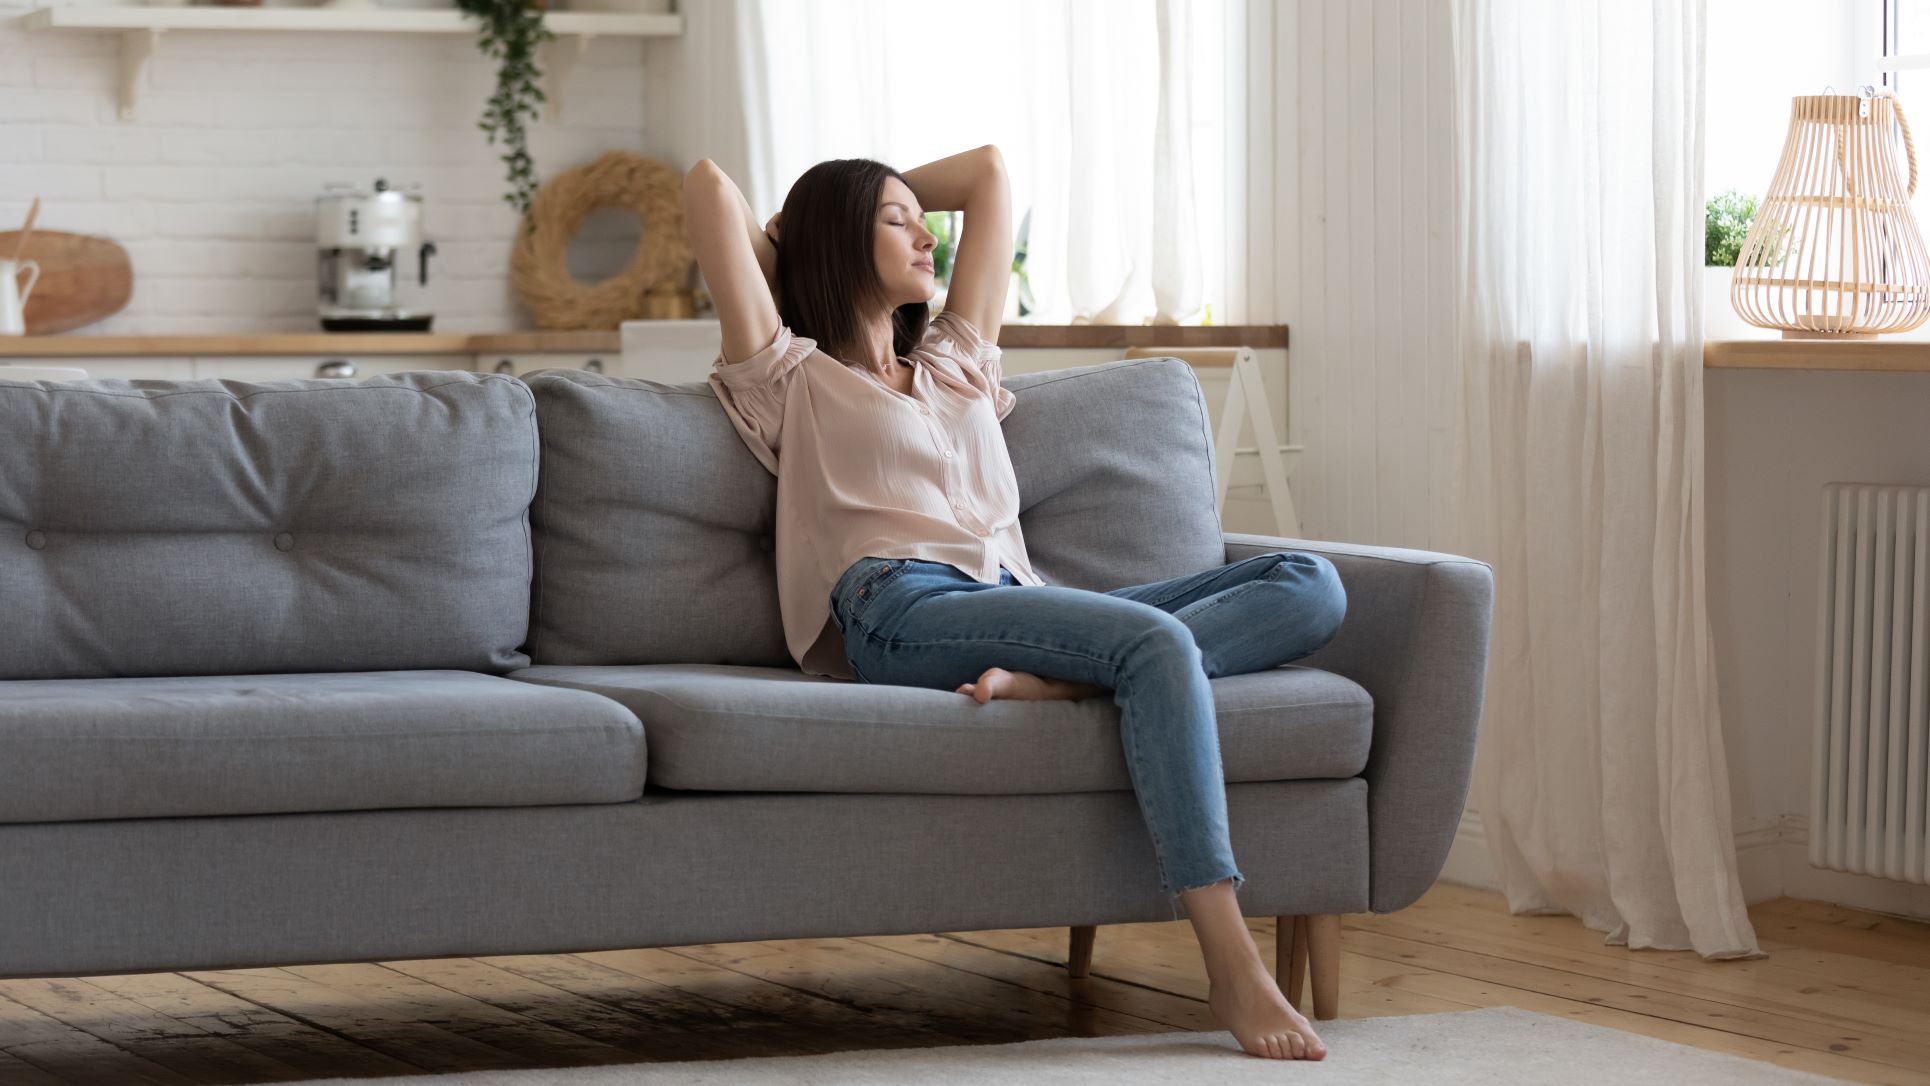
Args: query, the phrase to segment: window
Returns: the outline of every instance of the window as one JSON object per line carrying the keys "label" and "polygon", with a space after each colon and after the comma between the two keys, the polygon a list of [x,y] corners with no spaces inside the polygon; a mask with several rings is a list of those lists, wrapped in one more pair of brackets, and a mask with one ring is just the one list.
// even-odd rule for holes
{"label": "window", "polygon": [[[1159,95],[1159,45],[1153,0],[1107,0],[1099,6],[1022,0],[981,0],[920,4],[856,0],[838,6],[767,2],[759,10],[771,123],[770,182],[778,198],[809,165],[826,158],[874,157],[904,169],[983,143],[999,144],[1011,174],[1015,230],[1033,210],[1027,269],[1037,309],[1024,320],[1058,324],[1084,308],[1074,302],[1124,291],[1125,320],[1153,306],[1150,229],[1154,171],[1153,123]],[[1181,5],[1175,33],[1184,35],[1195,228],[1184,232],[1198,244],[1200,302],[1218,324],[1237,318],[1227,307],[1228,157],[1239,152],[1239,134],[1226,128],[1228,0],[1199,0]],[[1101,133],[1088,141],[1103,162],[1070,161],[1067,138],[1074,133]],[[1124,264],[1139,265],[1127,288],[1106,277]]]}
{"label": "window", "polygon": [[[1859,31],[1859,37],[1868,32],[1874,39],[1875,76],[1870,83],[1894,91],[1912,137],[1920,149],[1918,190],[1912,204],[1920,227],[1930,220],[1930,0],[1865,0],[1873,15]],[[1861,87],[1851,87],[1842,92],[1861,93]]]}

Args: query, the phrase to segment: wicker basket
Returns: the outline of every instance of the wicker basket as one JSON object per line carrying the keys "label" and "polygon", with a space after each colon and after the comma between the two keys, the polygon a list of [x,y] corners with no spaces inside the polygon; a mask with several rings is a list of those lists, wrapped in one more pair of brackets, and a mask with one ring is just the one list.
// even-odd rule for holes
{"label": "wicker basket", "polygon": [[[1887,92],[1877,96],[1827,95],[1795,97],[1783,155],[1739,254],[1731,287],[1731,302],[1744,321],[1760,327],[1783,329],[1785,338],[1873,339],[1879,333],[1913,330],[1930,316],[1930,260],[1910,206],[1918,173],[1907,122],[1894,97]],[[1897,156],[1897,131],[1907,162],[1907,184]]]}

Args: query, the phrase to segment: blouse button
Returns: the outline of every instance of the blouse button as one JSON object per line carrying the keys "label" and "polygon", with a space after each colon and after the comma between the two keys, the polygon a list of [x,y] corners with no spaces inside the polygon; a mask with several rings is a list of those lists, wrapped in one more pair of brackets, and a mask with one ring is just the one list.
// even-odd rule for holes
{"label": "blouse button", "polygon": [[943,450],[943,458],[950,459],[954,458],[954,451],[950,449]]}
{"label": "blouse button", "polygon": [[929,415],[930,413],[929,409],[924,404],[919,404],[917,407],[918,412],[924,415]]}

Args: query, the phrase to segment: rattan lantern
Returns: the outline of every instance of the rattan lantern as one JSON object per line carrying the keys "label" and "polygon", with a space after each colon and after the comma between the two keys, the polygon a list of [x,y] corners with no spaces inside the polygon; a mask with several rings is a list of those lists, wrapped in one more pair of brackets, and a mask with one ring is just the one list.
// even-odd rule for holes
{"label": "rattan lantern", "polygon": [[[1909,204],[1917,183],[1917,167],[1907,122],[1894,96],[1887,92],[1871,97],[1831,94],[1794,97],[1785,148],[1768,192],[1762,200],[1737,259],[1731,290],[1732,304],[1743,319],[1754,326],[1782,329],[1785,338],[1873,339],[1877,334],[1913,330],[1930,316],[1930,261]],[[1896,152],[1898,132],[1907,161],[1907,184]]]}

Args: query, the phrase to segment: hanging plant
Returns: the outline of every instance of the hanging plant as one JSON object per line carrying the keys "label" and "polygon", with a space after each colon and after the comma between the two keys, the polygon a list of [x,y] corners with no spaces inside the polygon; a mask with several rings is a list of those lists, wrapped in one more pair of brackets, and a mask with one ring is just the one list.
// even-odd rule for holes
{"label": "hanging plant", "polygon": [[482,22],[479,47],[484,54],[499,61],[496,88],[477,126],[488,134],[488,143],[504,145],[506,152],[500,157],[506,165],[510,190],[503,198],[525,216],[537,185],[533,161],[527,150],[526,123],[536,118],[545,99],[539,84],[542,74],[535,61],[538,46],[555,38],[544,22],[546,0],[457,0],[458,8]]}

